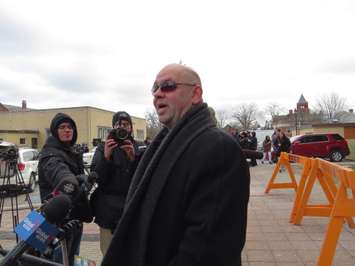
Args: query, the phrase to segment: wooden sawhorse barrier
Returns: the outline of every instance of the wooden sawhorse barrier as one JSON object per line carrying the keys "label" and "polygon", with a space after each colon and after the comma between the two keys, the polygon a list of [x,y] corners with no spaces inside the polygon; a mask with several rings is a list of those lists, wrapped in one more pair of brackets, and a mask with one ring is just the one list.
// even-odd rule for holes
{"label": "wooden sawhorse barrier", "polygon": [[[333,207],[330,213],[330,219],[326,233],[321,250],[318,260],[318,266],[328,266],[332,265],[332,263],[336,248],[337,244],[343,225],[344,221],[349,221],[351,217],[355,216],[355,173],[353,170],[343,167],[335,165],[337,167],[334,167],[336,174],[340,181],[340,184],[336,194]],[[321,166],[327,163],[329,164],[331,163],[325,161],[320,163]],[[353,223],[348,225],[353,228],[354,224]]]}
{"label": "wooden sawhorse barrier", "polygon": [[[318,266],[331,266],[335,252],[337,244],[344,222],[346,222],[350,228],[355,228],[355,224],[352,219],[355,215],[355,172],[352,170],[321,159],[309,158],[285,153],[281,153],[280,159],[275,167],[271,178],[264,192],[267,193],[272,189],[292,188],[296,190],[296,194],[292,211],[290,217],[290,222],[299,225],[304,216],[313,216],[330,217],[329,223],[318,260]],[[328,204],[309,204],[308,202],[316,180],[318,181],[328,201]],[[287,183],[275,183],[276,177],[282,164],[287,168],[291,181]],[[295,162],[303,165],[303,169],[298,186],[290,162]]]}
{"label": "wooden sawhorse barrier", "polygon": [[[347,169],[345,168],[321,159],[311,159],[309,175],[302,179],[301,180],[296,195],[293,208],[290,217],[290,222],[297,225],[301,224],[302,220],[304,216],[312,216],[329,217],[334,206],[335,199],[338,189],[335,182],[335,179],[339,179],[339,169]],[[316,180],[318,180],[319,184],[327,199],[328,204],[309,204],[310,196]],[[345,217],[350,228],[355,226],[351,217]]]}
{"label": "wooden sawhorse barrier", "polygon": [[[297,193],[298,187],[294,172],[291,166],[290,162],[294,162],[303,165],[303,170],[301,174],[301,181],[307,179],[305,178],[309,175],[310,169],[310,162],[311,158],[306,157],[282,152],[276,165],[274,169],[271,177],[269,181],[265,190],[265,193],[270,193],[268,192],[272,189],[286,189],[291,188],[295,190]],[[291,182],[282,183],[280,182],[276,183],[275,181],[278,173],[281,167],[281,166],[285,166],[288,172]]]}

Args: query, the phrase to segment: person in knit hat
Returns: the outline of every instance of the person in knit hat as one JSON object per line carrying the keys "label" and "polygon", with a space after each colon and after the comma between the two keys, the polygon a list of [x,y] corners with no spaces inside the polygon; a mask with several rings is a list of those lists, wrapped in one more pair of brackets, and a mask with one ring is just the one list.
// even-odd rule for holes
{"label": "person in knit hat", "polygon": [[113,115],[112,122],[112,126],[114,130],[123,129],[127,132],[127,137],[123,142],[118,143],[112,135],[112,131],[108,136],[104,144],[99,144],[96,150],[92,161],[91,170],[96,172],[98,176],[97,182],[98,186],[92,195],[90,200],[93,212],[95,217],[94,222],[99,225],[100,231],[100,250],[104,256],[111,241],[113,232],[121,216],[127,192],[134,172],[138,163],[141,154],[137,144],[132,135],[133,129],[132,120],[129,114],[123,111],[119,111]]}
{"label": "person in knit hat", "polygon": [[[77,129],[76,124],[72,118],[68,115],[63,113],[57,113],[51,121],[50,128],[51,136],[48,137],[44,146],[40,154],[38,168],[40,197],[42,202],[56,194],[61,193],[69,195],[72,201],[73,206],[69,215],[64,222],[75,219],[87,222],[91,222],[92,218],[89,208],[88,201],[86,195],[82,194],[80,190],[80,183],[83,177],[84,171],[82,156],[74,151],[73,147],[77,139]],[[74,265],[74,255],[79,255],[79,251],[82,232],[82,223],[80,227],[73,229],[71,234],[66,237],[68,248],[69,265]],[[53,260],[57,262],[62,262],[62,255],[60,250],[55,250]]]}

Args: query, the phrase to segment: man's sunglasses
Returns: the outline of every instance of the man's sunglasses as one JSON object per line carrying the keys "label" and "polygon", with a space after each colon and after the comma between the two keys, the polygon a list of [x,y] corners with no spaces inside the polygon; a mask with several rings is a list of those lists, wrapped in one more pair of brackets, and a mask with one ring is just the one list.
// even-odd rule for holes
{"label": "man's sunglasses", "polygon": [[194,86],[197,84],[185,83],[176,83],[178,82],[167,80],[169,81],[163,81],[159,83],[155,82],[153,85],[152,89],[152,93],[155,93],[159,88],[161,91],[162,92],[169,92],[174,91],[177,87],[177,86],[181,85],[190,86]]}

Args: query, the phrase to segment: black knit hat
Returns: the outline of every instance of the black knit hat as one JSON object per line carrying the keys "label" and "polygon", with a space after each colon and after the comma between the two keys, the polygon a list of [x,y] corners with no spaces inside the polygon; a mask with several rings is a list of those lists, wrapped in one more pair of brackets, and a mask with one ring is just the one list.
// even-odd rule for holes
{"label": "black knit hat", "polygon": [[121,111],[120,111],[116,113],[115,114],[112,119],[112,127],[114,127],[114,126],[117,122],[121,122],[123,120],[128,121],[130,124],[132,128],[132,120],[130,116],[127,112]]}
{"label": "black knit hat", "polygon": [[74,121],[69,115],[62,113],[57,113],[51,122],[50,129],[52,135],[59,140],[58,135],[58,127],[63,123],[70,123],[73,128],[73,137],[71,142],[70,143],[71,147],[72,146],[76,143],[77,137],[77,129],[76,125]]}

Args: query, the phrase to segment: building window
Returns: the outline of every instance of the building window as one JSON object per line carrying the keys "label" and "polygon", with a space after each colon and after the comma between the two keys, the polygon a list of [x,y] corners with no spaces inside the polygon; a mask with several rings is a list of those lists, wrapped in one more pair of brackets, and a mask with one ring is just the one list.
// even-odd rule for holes
{"label": "building window", "polygon": [[98,133],[97,135],[99,139],[104,140],[106,139],[109,133],[112,128],[106,127],[98,127]]}
{"label": "building window", "polygon": [[25,138],[20,138],[20,144],[26,144]]}
{"label": "building window", "polygon": [[31,140],[32,148],[38,148],[38,139],[36,138],[32,138]]}
{"label": "building window", "polygon": [[144,130],[138,129],[136,131],[137,135],[137,137],[136,135],[137,140],[144,140],[145,139],[144,136]]}

